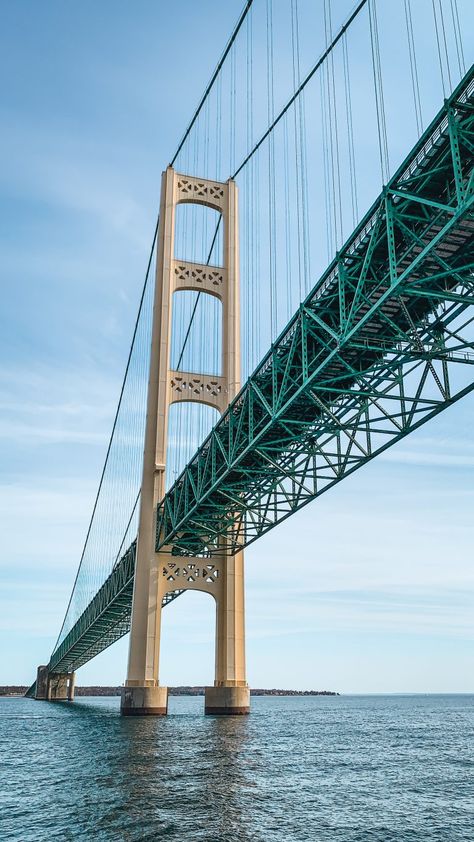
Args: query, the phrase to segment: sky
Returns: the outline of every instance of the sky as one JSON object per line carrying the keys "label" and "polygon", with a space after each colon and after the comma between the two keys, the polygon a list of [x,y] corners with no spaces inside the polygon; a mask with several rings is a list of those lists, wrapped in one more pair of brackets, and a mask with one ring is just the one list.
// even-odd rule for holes
{"label": "sky", "polygon": [[[241,2],[179,0],[174,4],[144,0],[132,5],[122,0],[66,4],[58,0],[3,2],[0,9],[0,277],[2,291],[0,387],[0,520],[3,550],[0,559],[0,683],[31,683],[38,664],[46,662],[56,640],[78,564],[106,450],[130,342],[158,206],[161,172],[173,153],[241,9]],[[246,553],[247,668],[250,686],[327,689],[343,692],[474,692],[474,521],[474,398],[471,394],[251,546]],[[214,604],[205,594],[187,593],[164,610],[160,682],[164,684],[209,684],[214,680]],[[120,684],[125,678],[128,638],[123,639],[79,671],[78,683]]]}

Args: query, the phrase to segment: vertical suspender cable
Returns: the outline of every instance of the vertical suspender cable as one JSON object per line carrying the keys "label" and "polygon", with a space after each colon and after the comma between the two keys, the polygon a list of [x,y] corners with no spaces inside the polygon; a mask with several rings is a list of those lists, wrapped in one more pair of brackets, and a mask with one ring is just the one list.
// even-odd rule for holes
{"label": "vertical suspender cable", "polygon": [[449,56],[447,44],[446,33],[443,10],[441,0],[438,0],[440,15],[441,27],[443,39],[448,80],[449,88],[449,92],[453,91],[452,90],[452,84],[450,66]]}
{"label": "vertical suspender cable", "polygon": [[[247,212],[246,223],[247,227],[245,240],[246,252],[246,293],[245,297],[246,327],[244,334],[246,340],[245,345],[246,352],[244,377],[247,377],[252,368],[253,360],[253,345],[254,323],[256,315],[253,301],[255,281],[253,257],[254,221],[253,217],[254,207],[254,189],[253,176],[254,168],[253,163],[246,171]],[[247,152],[251,147],[253,140],[253,47],[252,13],[247,16],[246,41],[246,136]]]}
{"label": "vertical suspender cable", "polygon": [[[304,90],[298,100],[299,135],[297,140],[296,123],[296,109],[295,113],[295,131],[297,184],[298,186],[298,169],[299,173],[300,212],[299,217],[299,238],[302,242],[302,277],[300,277],[301,297],[309,291],[310,276],[309,259],[309,238],[307,181],[306,142],[306,128]],[[299,14],[298,0],[292,0],[291,5],[292,33],[293,75],[293,87],[296,91],[301,85]]]}
{"label": "vertical suspender cable", "polygon": [[[334,151],[335,141],[333,127],[332,90],[330,80],[329,64],[325,62],[323,68],[325,75],[326,82],[327,110],[326,123],[328,130],[328,157],[330,177],[330,205],[333,217],[333,241],[331,244],[331,249],[337,249],[338,237],[338,228],[336,194],[336,177],[335,156]],[[326,0],[324,0],[324,16],[325,38],[326,52],[331,39],[330,34],[329,23],[327,11]]]}
{"label": "vertical suspender cable", "polygon": [[291,239],[291,232],[290,227],[291,223],[290,204],[290,187],[289,144],[288,121],[286,114],[284,120],[284,187],[285,227],[285,258],[286,292],[286,298],[285,319],[287,320],[291,317],[292,309],[292,262]]}
{"label": "vertical suspender cable", "polygon": [[[343,243],[343,210],[341,180],[339,138],[337,104],[334,58],[334,51],[331,51],[328,60],[331,72],[331,80],[332,102],[333,108],[334,144],[335,181],[337,189],[337,198],[334,196],[336,218],[339,224],[339,236],[337,236],[337,224],[336,227],[336,248]],[[332,42],[332,17],[331,0],[327,0],[327,10],[328,30],[329,38],[328,43]]]}
{"label": "vertical suspender cable", "polygon": [[[275,214],[276,210],[275,201],[275,151],[273,133],[269,139],[268,154],[268,223],[269,239],[268,246],[269,258],[270,292],[271,336],[272,341],[276,337],[277,327],[277,308],[275,238]],[[272,122],[274,118],[274,77],[273,42],[273,15],[272,0],[266,0],[267,61],[267,109],[268,121]]]}
{"label": "vertical suspender cable", "polygon": [[325,211],[326,225],[324,226],[326,231],[327,260],[330,261],[332,253],[332,218],[330,196],[330,169],[328,143],[328,134],[325,77],[325,66],[321,67],[320,80],[321,119],[322,133],[322,141],[324,189]]}
{"label": "vertical suspender cable", "polygon": [[369,0],[369,21],[372,61],[375,97],[380,158],[382,182],[384,184],[388,181],[389,175],[389,161],[383,90],[380,57],[378,31],[376,9],[376,0]]}
{"label": "vertical suspender cable", "polygon": [[[297,211],[296,215],[297,231],[298,276],[299,290],[299,301],[303,300],[304,296],[303,266],[302,255],[302,246],[301,239],[302,231],[301,216],[302,192],[300,188],[300,182],[302,178],[301,149],[301,138],[298,133],[301,132],[301,121],[298,132],[297,107],[297,103],[295,102],[293,111],[294,115],[294,136],[295,152],[296,202]],[[295,0],[291,0],[291,29],[292,51],[293,77],[293,87],[295,91],[299,85],[299,59],[297,64],[297,38],[295,16]]]}
{"label": "vertical suspender cable", "polygon": [[423,133],[423,124],[419,86],[418,74],[416,56],[411,8],[411,0],[404,0],[405,19],[406,25],[410,66],[415,115],[418,137]]}
{"label": "vertical suspender cable", "polygon": [[435,29],[437,48],[441,79],[442,83],[443,95],[446,99],[446,89],[443,66],[439,33],[437,16],[435,4],[435,0],[432,0],[432,6]]}
{"label": "vertical suspender cable", "polygon": [[460,76],[462,77],[466,72],[463,48],[462,39],[462,34],[460,26],[458,9],[457,0],[450,0],[451,12],[452,17],[458,63]]}
{"label": "vertical suspender cable", "polygon": [[356,225],[358,218],[357,174],[356,165],[353,125],[352,104],[349,65],[347,38],[347,33],[343,33],[342,44],[343,61],[347,127],[348,143],[348,153],[350,177],[351,197],[352,217],[353,225]]}

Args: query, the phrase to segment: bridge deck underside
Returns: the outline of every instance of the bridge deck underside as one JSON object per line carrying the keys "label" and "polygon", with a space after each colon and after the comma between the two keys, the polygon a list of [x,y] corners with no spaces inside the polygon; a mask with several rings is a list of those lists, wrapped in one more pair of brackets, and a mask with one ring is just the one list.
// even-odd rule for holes
{"label": "bridge deck underside", "polygon": [[[157,550],[165,548],[179,555],[210,554],[225,547],[230,554],[248,544],[431,417],[474,388],[474,241],[473,196],[474,120],[472,68],[400,168],[267,355],[162,501],[157,517]],[[60,672],[73,671],[129,631],[136,546],[132,544],[50,659],[50,670]],[[180,595],[179,587],[166,601]]]}
{"label": "bridge deck underside", "polygon": [[472,212],[474,135],[473,74],[472,69],[408,157],[260,365],[162,501],[157,518],[157,546],[185,556],[221,550],[224,545],[231,554],[249,543],[473,388],[474,221]]}

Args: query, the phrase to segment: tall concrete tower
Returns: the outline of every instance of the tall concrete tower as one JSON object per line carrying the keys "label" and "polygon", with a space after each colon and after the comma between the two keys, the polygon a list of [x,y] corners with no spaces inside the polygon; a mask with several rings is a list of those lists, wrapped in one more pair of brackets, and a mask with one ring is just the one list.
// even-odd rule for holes
{"label": "tall concrete tower", "polygon": [[[124,715],[167,714],[167,688],[159,685],[159,665],[162,603],[166,594],[177,589],[201,590],[214,597],[216,604],[216,649],[214,686],[205,689],[205,712],[209,714],[245,714],[249,712],[249,690],[245,679],[244,566],[243,551],[231,557],[223,553],[204,558],[182,558],[165,551],[155,552],[156,510],[165,493],[165,479],[169,407],[173,402],[188,401],[203,403],[223,412],[240,389],[240,349],[238,203],[237,185],[232,180],[222,183],[181,175],[170,167],[163,173],[162,181],[150,366],[142,486],[127,679],[122,692],[121,710]],[[173,293],[180,290],[192,290],[217,297],[222,302],[222,372],[215,375],[177,371],[170,369],[171,321]],[[176,206],[180,203],[195,203],[213,208],[223,216],[223,266],[208,266],[175,259],[174,250]]]}

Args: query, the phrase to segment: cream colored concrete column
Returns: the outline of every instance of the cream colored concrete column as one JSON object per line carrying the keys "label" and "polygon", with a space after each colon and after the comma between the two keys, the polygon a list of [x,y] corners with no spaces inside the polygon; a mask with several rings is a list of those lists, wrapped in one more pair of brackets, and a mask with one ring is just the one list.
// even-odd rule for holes
{"label": "cream colored concrete column", "polygon": [[168,418],[168,381],[171,316],[171,270],[174,247],[174,221],[175,211],[174,190],[175,172],[170,167],[163,173],[162,181],[157,254],[152,336],[143,468],[130,640],[127,680],[122,696],[122,713],[167,713],[166,689],[158,687],[159,661],[162,604],[159,586],[159,559],[155,551],[155,528],[156,508],[165,491],[165,468]]}
{"label": "cream colored concrete column", "polygon": [[[244,554],[241,552],[233,556],[223,556],[220,560],[221,580],[217,598],[216,619],[216,662],[214,687],[205,688],[205,714],[248,714],[250,709],[250,695],[246,680],[245,653],[244,561]],[[229,387],[229,403],[240,391],[240,285],[238,213],[238,195],[236,183],[229,179],[227,183],[226,208],[224,215],[224,264],[227,269],[227,295],[224,301],[223,348],[223,372]]]}
{"label": "cream colored concrete column", "polygon": [[245,653],[245,621],[244,598],[244,559],[242,552],[225,558],[222,565],[223,573],[219,597],[217,601],[215,686],[246,686]]}

